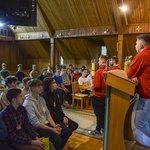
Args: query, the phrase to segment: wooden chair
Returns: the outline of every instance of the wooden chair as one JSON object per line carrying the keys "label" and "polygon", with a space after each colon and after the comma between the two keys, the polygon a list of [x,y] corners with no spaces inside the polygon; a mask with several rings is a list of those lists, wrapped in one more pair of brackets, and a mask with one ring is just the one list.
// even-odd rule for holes
{"label": "wooden chair", "polygon": [[88,94],[82,94],[80,91],[79,87],[78,82],[72,82],[72,107],[74,107],[74,101],[76,100],[80,100],[81,102],[81,110],[83,110],[83,102],[85,99],[86,102],[86,106],[85,107],[86,109],[89,105],[89,101]]}

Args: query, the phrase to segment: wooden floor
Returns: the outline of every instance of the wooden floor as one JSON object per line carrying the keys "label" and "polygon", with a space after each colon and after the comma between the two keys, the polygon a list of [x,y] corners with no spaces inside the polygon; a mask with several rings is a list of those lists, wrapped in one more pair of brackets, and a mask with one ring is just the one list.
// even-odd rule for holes
{"label": "wooden floor", "polygon": [[102,150],[103,141],[99,140],[100,139],[93,138],[76,133],[73,133],[71,137],[69,139],[66,145],[63,150]]}

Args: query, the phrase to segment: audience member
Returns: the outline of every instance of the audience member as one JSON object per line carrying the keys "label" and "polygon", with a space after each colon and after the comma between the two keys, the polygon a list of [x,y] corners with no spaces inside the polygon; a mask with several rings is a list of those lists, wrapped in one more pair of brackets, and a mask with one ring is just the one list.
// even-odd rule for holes
{"label": "audience member", "polygon": [[53,77],[55,81],[57,86],[56,87],[56,92],[59,96],[60,103],[63,107],[63,95],[67,92],[69,92],[64,86],[62,82],[62,77],[60,75],[61,72],[60,69],[56,69],[55,75]]}
{"label": "audience member", "polygon": [[40,80],[36,79],[33,79],[28,82],[30,89],[30,93],[28,97],[26,97],[24,102],[23,105],[26,109],[28,114],[29,119],[31,123],[34,127],[39,135],[42,137],[48,137],[49,139],[53,144],[56,149],[57,150],[62,150],[65,145],[70,135],[70,134],[64,132],[60,126],[59,124],[56,124],[51,116],[49,111],[47,108],[45,100],[44,101],[43,97],[39,96],[40,93],[41,95],[42,89],[41,87],[42,83]]}
{"label": "audience member", "polygon": [[3,108],[5,108],[8,104],[9,106],[9,102],[6,96],[6,93],[9,88],[16,87],[17,85],[17,78],[14,76],[9,76],[5,78],[5,81],[6,89],[1,93],[0,98],[0,103],[2,107]]}
{"label": "audience member", "polygon": [[48,65],[47,69],[47,73],[48,77],[52,77],[53,75],[53,69],[52,71],[50,65]]}
{"label": "audience member", "polygon": [[1,112],[0,110],[0,149],[5,150],[14,150],[14,149],[11,144],[7,137],[8,137],[8,134],[7,129],[5,125],[2,117],[3,113],[4,108]]}
{"label": "audience member", "polygon": [[[21,89],[16,88],[12,88],[8,90],[6,95],[8,100],[9,100],[10,104],[5,108],[2,116],[8,132],[8,138],[16,149],[21,150],[42,150],[44,149],[42,141],[41,142],[42,138],[39,138],[39,136],[35,131],[33,127],[30,123],[28,118],[27,113],[25,109],[22,105],[23,101],[23,98],[21,93]],[[53,146],[50,144],[52,147],[50,147],[54,150]]]}
{"label": "audience member", "polygon": [[15,75],[17,77],[18,81],[22,82],[22,80],[25,76],[24,72],[22,70],[22,64],[18,64],[18,66],[17,64],[18,70]]}
{"label": "audience member", "polygon": [[92,89],[88,83],[88,81],[86,77],[88,73],[87,69],[83,69],[82,71],[82,75],[78,80],[79,87],[82,93],[90,95],[88,94],[90,94]]}
{"label": "audience member", "polygon": [[80,76],[78,72],[78,68],[74,68],[72,75],[72,82],[77,81],[79,81],[77,80],[81,77]]}
{"label": "audience member", "polygon": [[28,81],[32,80],[28,77],[24,77],[22,81],[23,85],[22,94],[23,98],[24,98],[28,95],[30,90],[29,91]]}
{"label": "audience member", "polygon": [[74,71],[69,68],[67,68],[66,72],[69,77],[69,79],[72,83],[72,72]]}
{"label": "audience member", "polygon": [[78,68],[78,73],[81,78],[82,75],[82,68]]}
{"label": "audience member", "polygon": [[34,63],[32,66],[32,70],[29,75],[30,75],[30,78],[33,79],[37,78],[38,76],[38,72],[36,70],[36,65]]}
{"label": "audience member", "polygon": [[41,80],[43,83],[43,79],[46,77],[48,77],[47,70],[46,68],[43,68],[41,72],[41,75],[38,75],[37,79]]}
{"label": "audience member", "polygon": [[71,82],[67,73],[66,74],[66,69],[62,69],[61,72],[62,81],[63,85],[67,90],[68,91],[65,91],[66,98],[68,102],[69,105],[73,104],[72,103],[72,89]]}
{"label": "audience member", "polygon": [[60,125],[66,134],[69,133],[71,136],[72,132],[72,131],[76,130],[78,128],[78,124],[66,116],[63,111],[60,104],[59,99],[59,98],[56,92],[55,93],[56,85],[55,80],[52,78],[45,78],[43,84],[43,92],[41,96],[45,99],[47,107],[48,108],[53,119],[56,123],[60,124]]}
{"label": "audience member", "polygon": [[7,70],[6,69],[7,65],[4,63],[2,63],[2,70],[0,70],[0,79],[3,80],[8,76],[10,75],[9,71]]}

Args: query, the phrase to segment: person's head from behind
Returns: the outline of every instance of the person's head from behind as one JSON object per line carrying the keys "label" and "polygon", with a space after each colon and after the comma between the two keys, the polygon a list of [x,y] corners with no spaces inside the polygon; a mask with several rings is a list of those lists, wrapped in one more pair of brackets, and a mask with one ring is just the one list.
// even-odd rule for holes
{"label": "person's head from behind", "polygon": [[113,56],[111,59],[110,63],[112,64],[110,65],[118,64],[119,58],[117,56]]}
{"label": "person's head from behind", "polygon": [[7,90],[6,96],[8,100],[11,104],[15,104],[17,106],[22,105],[23,101],[23,98],[21,89],[17,88],[11,88]]}
{"label": "person's head from behind", "polygon": [[56,84],[54,79],[50,77],[46,77],[43,81],[43,90],[44,92],[51,91],[51,92],[56,89]]}
{"label": "person's head from behind", "polygon": [[22,71],[22,64],[19,64],[17,65],[18,71]]}
{"label": "person's head from behind", "polygon": [[107,56],[105,55],[101,55],[99,58],[99,67],[101,65],[105,65],[106,64]]}
{"label": "person's head from behind", "polygon": [[30,89],[31,92],[38,95],[39,94],[41,94],[42,90],[42,81],[37,79],[30,79],[32,80],[28,81],[28,85]]}
{"label": "person's head from behind", "polygon": [[29,81],[32,79],[28,77],[24,77],[22,80],[23,85],[25,88],[29,88],[28,84],[28,80]]}
{"label": "person's head from behind", "polygon": [[34,63],[32,66],[32,70],[36,71],[36,65]]}
{"label": "person's head from behind", "polygon": [[18,81],[16,77],[14,76],[9,76],[5,78],[5,84],[8,88],[12,88],[17,86],[17,81]]}
{"label": "person's head from behind", "polygon": [[5,70],[6,68],[6,63],[2,63],[2,70]]}
{"label": "person's head from behind", "polygon": [[137,35],[137,39],[135,47],[138,54],[139,53],[145,48],[145,47],[150,46],[150,34],[142,34],[138,36]]}

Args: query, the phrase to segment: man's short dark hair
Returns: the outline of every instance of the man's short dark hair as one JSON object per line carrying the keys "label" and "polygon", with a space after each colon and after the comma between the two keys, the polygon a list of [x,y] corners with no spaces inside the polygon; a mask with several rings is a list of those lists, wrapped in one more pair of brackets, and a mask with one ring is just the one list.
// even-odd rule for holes
{"label": "man's short dark hair", "polygon": [[24,77],[22,80],[22,83],[25,83],[29,81],[30,80],[32,79],[28,77]]}
{"label": "man's short dark hair", "polygon": [[117,64],[119,60],[120,59],[116,56],[113,56],[112,58]]}
{"label": "man's short dark hair", "polygon": [[9,102],[11,103],[13,98],[17,98],[20,93],[21,95],[22,90],[21,92],[21,89],[17,88],[11,88],[7,90],[6,96]]}
{"label": "man's short dark hair", "polygon": [[45,68],[44,67],[41,71],[42,74],[44,72],[48,70]]}
{"label": "man's short dark hair", "polygon": [[31,79],[28,83],[28,85],[31,89],[31,87],[40,86],[42,85],[42,81],[38,79]]}
{"label": "man's short dark hair", "polygon": [[146,43],[147,47],[148,46],[150,45],[150,34],[142,34],[138,36],[137,37],[138,41],[139,40],[143,39]]}
{"label": "man's short dark hair", "polygon": [[103,59],[107,60],[108,56],[106,55],[101,55],[100,58]]}
{"label": "man's short dark hair", "polygon": [[24,66],[22,64],[18,64],[17,66],[18,68]]}
{"label": "man's short dark hair", "polygon": [[10,84],[14,82],[14,83],[17,82],[17,78],[14,76],[9,76],[5,78],[5,84],[7,87],[9,83]]}

